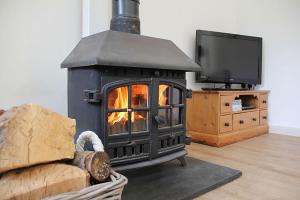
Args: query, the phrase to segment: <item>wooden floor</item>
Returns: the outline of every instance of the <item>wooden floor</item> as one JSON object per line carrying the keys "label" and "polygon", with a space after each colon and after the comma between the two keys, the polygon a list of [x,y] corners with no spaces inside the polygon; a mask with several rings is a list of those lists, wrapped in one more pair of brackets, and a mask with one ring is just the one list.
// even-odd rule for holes
{"label": "wooden floor", "polygon": [[212,147],[194,143],[188,147],[189,156],[199,159],[222,165],[241,170],[243,174],[240,178],[217,189],[198,197],[199,200],[234,200],[232,199],[245,200],[275,199],[290,200],[300,200],[300,138],[296,137],[273,134],[268,134],[220,148]]}

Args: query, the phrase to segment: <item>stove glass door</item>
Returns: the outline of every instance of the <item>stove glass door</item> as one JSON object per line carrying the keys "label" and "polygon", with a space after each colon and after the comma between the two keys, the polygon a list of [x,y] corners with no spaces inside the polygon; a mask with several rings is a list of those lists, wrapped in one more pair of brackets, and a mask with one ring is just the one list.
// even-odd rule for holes
{"label": "stove glass door", "polygon": [[183,94],[182,90],[174,86],[165,84],[160,84],[159,87],[158,108],[158,118],[160,121],[158,125],[159,129],[175,127],[176,126],[181,126],[183,122],[182,116],[183,117],[182,113],[184,112],[183,95]]}
{"label": "stove glass door", "polygon": [[185,103],[184,89],[185,88],[173,83],[164,82],[160,82],[158,90],[158,98],[157,102],[158,106],[158,114],[156,118],[158,133],[158,138],[157,143],[158,141],[158,155],[163,155],[176,150],[184,148],[185,136]]}
{"label": "stove glass door", "polygon": [[107,118],[108,130],[108,135],[129,134],[135,134],[143,132],[148,131],[149,127],[149,98],[148,85],[144,84],[134,84],[132,85],[124,86],[113,89],[108,92],[108,114]]}

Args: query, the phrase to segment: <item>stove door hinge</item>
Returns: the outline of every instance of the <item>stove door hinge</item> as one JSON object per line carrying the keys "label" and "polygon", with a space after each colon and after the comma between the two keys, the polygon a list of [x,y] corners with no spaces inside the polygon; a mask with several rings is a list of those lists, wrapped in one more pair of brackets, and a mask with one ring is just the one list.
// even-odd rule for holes
{"label": "stove door hinge", "polygon": [[192,90],[190,89],[186,89],[186,98],[192,98]]}
{"label": "stove door hinge", "polygon": [[99,90],[84,90],[84,93],[85,99],[83,100],[89,103],[100,103],[102,98],[101,94]]}

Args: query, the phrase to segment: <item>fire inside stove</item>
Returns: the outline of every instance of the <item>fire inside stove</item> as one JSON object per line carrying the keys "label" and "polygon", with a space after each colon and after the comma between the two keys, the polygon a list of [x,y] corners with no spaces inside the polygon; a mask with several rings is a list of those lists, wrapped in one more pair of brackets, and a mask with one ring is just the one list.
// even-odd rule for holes
{"label": "fire inside stove", "polygon": [[[125,86],[114,89],[109,92],[108,97],[108,110],[109,108],[108,121],[109,129],[108,131],[110,135],[115,134],[124,133],[128,132],[128,129],[131,129],[131,133],[132,132],[148,131],[148,104],[149,100],[148,95],[148,85],[133,85],[131,86]],[[130,120],[130,128],[128,123]]]}
{"label": "fire inside stove", "polygon": [[[149,113],[150,109],[149,104],[149,90],[148,85],[138,84],[140,85],[135,85],[119,87],[114,89],[110,90],[108,94],[108,115],[107,119],[108,127],[108,134],[112,135],[131,132],[131,133],[147,131],[149,130],[148,123]],[[169,106],[170,85],[159,85],[158,106],[163,108]],[[170,109],[159,109],[159,115],[163,123],[159,127],[167,126],[169,122]],[[180,95],[175,92],[172,92],[176,95],[178,99]],[[176,117],[173,118],[176,120]]]}

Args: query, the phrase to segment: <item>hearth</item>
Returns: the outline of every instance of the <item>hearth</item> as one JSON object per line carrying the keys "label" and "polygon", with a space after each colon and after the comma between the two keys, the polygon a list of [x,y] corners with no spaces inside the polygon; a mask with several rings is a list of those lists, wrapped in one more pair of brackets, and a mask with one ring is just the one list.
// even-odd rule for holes
{"label": "hearth", "polygon": [[152,165],[178,158],[184,165],[185,145],[189,140],[186,136],[186,128],[185,124],[186,116],[186,99],[190,94],[186,88],[185,71],[199,71],[201,67],[196,64],[169,40],[143,36],[139,35],[140,27],[138,12],[139,0],[113,0],[113,17],[111,23],[111,30],[99,33],[82,39],[62,64],[62,68],[68,68],[68,116],[77,120],[77,135],[83,131],[90,130],[98,134],[104,145],[106,151],[109,155],[116,170],[130,169]]}

